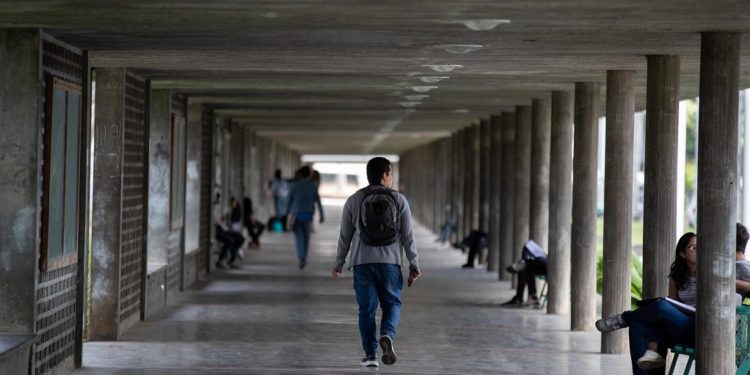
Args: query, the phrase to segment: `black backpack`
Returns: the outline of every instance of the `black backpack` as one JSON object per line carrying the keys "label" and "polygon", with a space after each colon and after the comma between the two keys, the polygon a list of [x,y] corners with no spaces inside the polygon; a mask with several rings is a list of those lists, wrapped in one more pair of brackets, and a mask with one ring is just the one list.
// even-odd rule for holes
{"label": "black backpack", "polygon": [[381,185],[373,185],[364,189],[364,195],[360,209],[359,222],[360,235],[364,244],[371,246],[384,246],[392,244],[397,241],[400,230],[398,203],[395,191],[387,188]]}

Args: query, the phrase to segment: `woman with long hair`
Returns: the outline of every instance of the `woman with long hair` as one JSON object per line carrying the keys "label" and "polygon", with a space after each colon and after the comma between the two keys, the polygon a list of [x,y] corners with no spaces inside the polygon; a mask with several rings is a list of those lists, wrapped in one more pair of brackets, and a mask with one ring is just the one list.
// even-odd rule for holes
{"label": "woman with long hair", "polygon": [[[662,298],[645,301],[643,306],[633,311],[628,311],[598,320],[595,326],[600,332],[606,333],[629,326],[630,351],[633,373],[641,375],[656,374],[664,374],[666,348],[675,344],[680,344],[693,347],[695,338],[695,316],[679,309],[672,303]],[[696,303],[696,285],[697,238],[695,233],[687,232],[677,242],[674,261],[669,274],[669,298],[694,307]]]}

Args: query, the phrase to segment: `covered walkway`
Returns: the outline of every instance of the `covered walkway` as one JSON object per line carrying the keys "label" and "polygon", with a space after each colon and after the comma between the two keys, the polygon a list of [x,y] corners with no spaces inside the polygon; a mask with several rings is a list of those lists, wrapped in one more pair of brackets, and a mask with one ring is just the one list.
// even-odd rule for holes
{"label": "covered walkway", "polygon": [[[292,234],[266,235],[262,251],[249,253],[242,269],[212,273],[207,280],[178,296],[151,319],[139,323],[125,334],[120,342],[92,342],[84,345],[84,367],[74,374],[98,375],[111,374],[123,375],[274,374],[320,374],[369,372],[359,368],[361,353],[357,328],[357,311],[349,271],[342,280],[332,280],[329,273],[337,242],[340,207],[329,207],[326,223],[314,234],[309,266],[303,271],[297,270]],[[393,366],[381,366],[379,373],[401,374],[630,374],[628,355],[599,355],[600,335],[596,332],[570,332],[569,316],[549,315],[540,310],[500,308],[500,303],[512,297],[509,282],[496,282],[496,275],[478,270],[464,270],[459,267],[466,258],[453,248],[435,246],[433,234],[420,225],[416,232],[424,276],[415,286],[404,290],[401,327],[396,348],[400,360]]]}

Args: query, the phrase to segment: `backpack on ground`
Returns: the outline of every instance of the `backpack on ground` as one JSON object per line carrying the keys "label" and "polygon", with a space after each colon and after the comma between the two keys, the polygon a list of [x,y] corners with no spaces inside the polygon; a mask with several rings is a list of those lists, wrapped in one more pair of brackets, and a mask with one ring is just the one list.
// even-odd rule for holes
{"label": "backpack on ground", "polygon": [[364,197],[360,208],[359,223],[360,235],[364,244],[371,246],[384,246],[389,245],[397,241],[400,230],[400,222],[397,197],[395,195],[395,191],[380,185],[374,185],[364,189]]}

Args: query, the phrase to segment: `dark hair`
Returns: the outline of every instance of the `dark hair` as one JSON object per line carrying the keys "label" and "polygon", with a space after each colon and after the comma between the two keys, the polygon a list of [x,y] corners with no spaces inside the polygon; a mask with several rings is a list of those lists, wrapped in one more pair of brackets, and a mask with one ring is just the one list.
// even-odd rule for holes
{"label": "dark hair", "polygon": [[736,225],[736,252],[740,252],[744,254],[747,243],[750,236],[746,227],[738,222]]}
{"label": "dark hair", "polygon": [[300,177],[304,179],[308,179],[311,173],[311,168],[308,166],[304,166],[300,168],[298,172],[299,172]]}
{"label": "dark hair", "polygon": [[280,169],[276,169],[274,175],[274,176],[276,179],[280,179],[282,176],[282,171]]}
{"label": "dark hair", "polygon": [[381,183],[381,179],[384,174],[391,172],[391,164],[389,160],[385,158],[381,157],[375,157],[368,161],[366,169],[368,182],[372,185]]}
{"label": "dark hair", "polygon": [[681,290],[685,283],[686,283],[689,276],[689,271],[686,259],[680,255],[681,253],[686,252],[689,243],[692,238],[696,237],[696,234],[692,232],[687,232],[681,236],[677,243],[675,251],[675,259],[671,266],[669,277],[675,284],[677,290]]}
{"label": "dark hair", "polygon": [[315,170],[312,170],[311,174],[310,179],[312,182],[319,183],[321,178],[320,175],[319,171]]}

